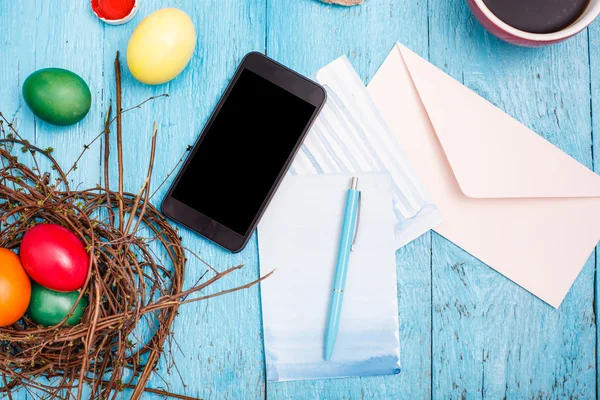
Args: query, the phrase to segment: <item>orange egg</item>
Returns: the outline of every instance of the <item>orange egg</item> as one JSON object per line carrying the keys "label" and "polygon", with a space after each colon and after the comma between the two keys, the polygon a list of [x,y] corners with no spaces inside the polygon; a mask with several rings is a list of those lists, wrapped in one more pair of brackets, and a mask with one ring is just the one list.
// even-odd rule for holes
{"label": "orange egg", "polygon": [[31,283],[29,278],[24,269],[18,256],[8,249],[0,248],[0,327],[8,326],[18,321],[25,313],[29,305],[31,294]]}

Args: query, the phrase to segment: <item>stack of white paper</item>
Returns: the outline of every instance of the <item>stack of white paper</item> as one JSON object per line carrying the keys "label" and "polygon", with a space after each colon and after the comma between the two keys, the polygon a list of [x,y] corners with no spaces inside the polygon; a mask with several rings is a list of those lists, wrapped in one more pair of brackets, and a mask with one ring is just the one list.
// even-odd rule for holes
{"label": "stack of white paper", "polygon": [[290,170],[290,174],[296,175],[332,173],[367,172],[377,171],[390,173],[392,177],[393,205],[390,209],[394,219],[395,247],[397,249],[425,233],[442,221],[441,215],[427,191],[421,183],[395,135],[390,129],[372,100],[365,86],[345,55],[315,73],[314,79],[327,89],[328,100],[308,135]]}

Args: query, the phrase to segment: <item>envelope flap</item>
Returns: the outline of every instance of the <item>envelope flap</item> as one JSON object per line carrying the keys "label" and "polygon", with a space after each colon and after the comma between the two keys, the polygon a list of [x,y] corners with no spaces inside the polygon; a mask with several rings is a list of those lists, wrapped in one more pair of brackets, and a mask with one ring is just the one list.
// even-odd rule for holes
{"label": "envelope flap", "polygon": [[459,185],[465,195],[475,198],[530,198],[553,197],[600,197],[600,177],[583,165],[469,89],[399,43],[397,47],[407,67]]}

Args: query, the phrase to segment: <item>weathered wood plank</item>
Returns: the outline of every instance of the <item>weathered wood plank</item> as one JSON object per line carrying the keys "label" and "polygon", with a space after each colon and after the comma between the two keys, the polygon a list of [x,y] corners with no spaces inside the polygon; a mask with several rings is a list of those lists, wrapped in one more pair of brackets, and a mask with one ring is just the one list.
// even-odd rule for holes
{"label": "weathered wood plank", "polygon": [[[2,68],[0,68],[0,80],[3,94],[0,98],[0,110],[10,121],[14,121],[15,126],[19,129],[20,133],[30,140],[34,140],[34,123],[31,113],[24,102],[22,95],[22,85],[28,74],[35,70],[35,41],[36,35],[35,18],[29,18],[23,21],[20,16],[27,12],[28,8],[26,2],[12,2],[2,5],[0,16],[0,23],[3,33],[0,43],[0,58],[2,62]],[[24,114],[28,118],[23,118]]]}
{"label": "weathered wood plank", "polygon": [[[555,310],[437,235],[433,238],[433,395],[438,398],[478,397],[499,398],[593,398],[596,392],[595,356],[596,330],[594,311],[594,260],[590,259],[560,309]],[[587,38],[585,34],[561,45],[542,49],[524,49],[504,44],[485,32],[472,17],[465,2],[461,0],[448,1],[432,0],[429,8],[431,61],[533,129],[587,166],[592,166]]]}
{"label": "weathered wood plank", "polygon": [[[103,67],[101,58],[97,56],[98,51],[102,52],[103,40],[102,29],[95,29],[96,19],[89,11],[89,6],[84,2],[73,3],[63,2],[42,3],[26,2],[10,2],[1,6],[0,23],[3,33],[3,40],[0,46],[0,58],[4,61],[0,73],[0,80],[3,86],[3,94],[0,98],[0,109],[9,119],[13,120],[22,136],[44,149],[50,147],[54,148],[53,154],[65,169],[69,169],[86,144],[100,131],[101,115],[97,113],[102,97],[102,79]],[[21,92],[23,82],[31,72],[45,67],[58,67],[68,69],[80,75],[88,84],[92,93],[92,108],[89,114],[83,121],[70,127],[56,127],[35,118],[24,102]],[[90,152],[79,164],[79,168],[70,175],[70,183],[75,185],[81,182],[92,187],[99,182],[100,172],[98,154]],[[38,156],[42,171],[50,171],[48,163]],[[22,389],[17,397],[24,398],[32,398]],[[67,22],[77,20],[77,24]],[[89,57],[80,57],[84,53]]]}
{"label": "weathered wood plank", "polygon": [[[268,10],[267,55],[305,74],[309,74],[345,53],[364,80],[368,82],[396,41],[401,41],[421,52],[427,52],[427,16],[425,3],[399,0],[369,0],[359,7],[346,8],[321,4],[313,0],[275,1],[268,0]],[[268,384],[268,398],[323,399],[429,398],[431,394],[430,351],[430,235],[426,235],[397,253],[398,272],[400,336],[402,373],[396,376],[342,379]]]}
{"label": "weathered wood plank", "polygon": [[[93,111],[101,102],[102,87],[101,79],[103,70],[102,61],[98,57],[82,58],[80,54],[96,55],[103,43],[102,30],[93,29],[96,19],[89,12],[89,7],[84,3],[73,5],[65,3],[56,4],[42,3],[35,7],[25,2],[13,3],[2,6],[0,15],[2,28],[7,36],[2,46],[2,58],[4,62],[0,77],[5,87],[1,101],[2,111],[8,117],[14,121],[22,135],[42,148],[53,147],[55,155],[67,169],[72,165],[84,144],[88,142],[100,131],[96,130],[102,117]],[[69,69],[80,75],[89,85],[93,99],[92,110],[85,120],[70,127],[56,127],[35,118],[24,102],[21,94],[22,84],[29,74],[38,69],[47,67],[57,67]],[[78,170],[71,175],[71,182],[90,181],[93,185],[99,177],[98,158],[91,156],[84,159],[80,164]],[[76,19],[78,24],[66,23],[68,17]],[[56,23],[57,20],[65,23]]]}
{"label": "weathered wood plank", "polygon": [[[126,190],[138,190],[146,174],[153,120],[159,124],[158,148],[154,174],[155,187],[162,181],[177,162],[188,145],[193,145],[238,64],[246,53],[253,50],[264,51],[265,23],[265,0],[211,0],[199,2],[190,0],[165,3],[159,0],[145,1],[134,21],[122,27],[105,26],[104,65],[111,68],[105,75],[105,85],[113,96],[113,79],[112,64],[116,50],[120,50],[123,67],[124,107],[132,106],[153,95],[169,93],[169,99],[159,99],[148,106],[124,116]],[[153,377],[149,386],[205,399],[254,399],[264,397],[264,375],[259,293],[258,286],[242,292],[182,307],[173,327],[174,339],[178,345],[171,350],[177,368],[170,368],[162,361],[157,375]],[[125,56],[129,35],[142,18],[155,10],[166,6],[181,8],[191,16],[197,30],[198,40],[196,51],[189,66],[178,78],[164,85],[148,86],[137,82],[127,70]],[[258,278],[258,259],[256,239],[252,240],[246,250],[236,255],[223,251],[184,227],[179,227],[185,244],[220,271],[237,264],[245,264],[244,268],[211,288],[209,293],[240,285]],[[207,269],[197,260],[189,256],[186,288],[196,282]],[[169,188],[166,184],[159,192],[153,202],[158,205]],[[116,148],[111,148],[113,162],[116,162]],[[113,170],[111,182],[116,184],[116,176]]]}
{"label": "weathered wood plank", "polygon": [[[600,22],[597,21],[588,28],[588,42],[590,57],[591,91],[592,99],[591,105],[593,146],[594,152],[593,164],[596,172],[600,170],[600,156],[599,152],[600,146]],[[597,321],[599,316],[598,307],[598,294],[600,287],[598,265],[600,261],[600,254],[597,246],[595,257],[595,291],[595,316]],[[598,372],[598,354],[596,354],[596,365],[597,387],[600,385],[600,375]],[[600,332],[597,331],[596,345],[600,338]],[[598,353],[597,345],[596,347],[596,353]]]}

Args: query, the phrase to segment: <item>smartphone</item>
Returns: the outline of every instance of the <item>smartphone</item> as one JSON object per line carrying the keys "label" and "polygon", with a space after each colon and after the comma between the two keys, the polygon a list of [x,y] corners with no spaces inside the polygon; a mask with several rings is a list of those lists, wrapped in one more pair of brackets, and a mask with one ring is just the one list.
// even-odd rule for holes
{"label": "smartphone", "polygon": [[233,252],[238,252],[244,248],[295,156],[312,124],[326,100],[326,91],[317,84],[260,53],[252,52],[244,58],[169,191],[162,204],[162,211],[167,217],[186,226],[219,245]]}

